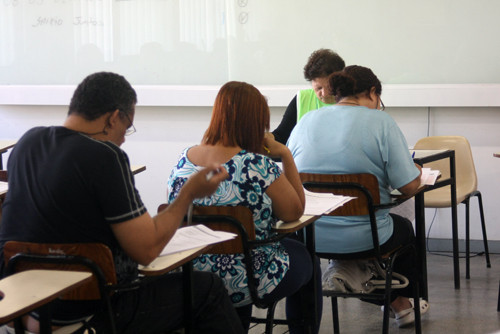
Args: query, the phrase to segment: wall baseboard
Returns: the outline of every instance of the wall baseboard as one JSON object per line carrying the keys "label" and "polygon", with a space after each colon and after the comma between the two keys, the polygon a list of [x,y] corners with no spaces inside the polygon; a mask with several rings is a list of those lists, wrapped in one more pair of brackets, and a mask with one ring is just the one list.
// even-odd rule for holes
{"label": "wall baseboard", "polygon": [[[432,252],[448,252],[452,253],[453,248],[451,239],[447,239],[429,238],[427,241],[427,251]],[[470,249],[471,253],[477,253],[484,252],[484,246],[482,240],[470,240]],[[488,241],[488,245],[490,254],[496,253],[500,253],[500,241]],[[459,242],[459,250],[461,253],[465,253],[465,240],[461,239]]]}

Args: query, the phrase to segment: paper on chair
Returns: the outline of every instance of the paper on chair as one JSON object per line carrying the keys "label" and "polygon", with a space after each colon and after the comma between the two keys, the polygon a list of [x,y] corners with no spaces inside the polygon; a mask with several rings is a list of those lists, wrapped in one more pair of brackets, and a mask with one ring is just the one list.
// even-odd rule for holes
{"label": "paper on chair", "polygon": [[345,203],[356,197],[343,196],[341,195],[335,195],[331,193],[318,193],[309,191],[304,189],[306,200],[305,206],[304,215],[318,215],[327,214],[331,212]]}
{"label": "paper on chair", "polygon": [[204,225],[193,225],[190,226],[179,228],[160,254],[162,256],[186,250],[200,247],[232,239],[238,235],[229,232],[217,231],[212,230]]}
{"label": "paper on chair", "polygon": [[0,195],[2,195],[6,193],[7,193],[8,189],[8,183],[3,181],[0,181]]}

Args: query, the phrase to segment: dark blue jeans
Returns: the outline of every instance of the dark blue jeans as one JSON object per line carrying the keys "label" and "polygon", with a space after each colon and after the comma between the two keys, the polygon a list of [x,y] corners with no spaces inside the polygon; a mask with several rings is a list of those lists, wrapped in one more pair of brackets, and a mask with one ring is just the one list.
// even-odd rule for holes
{"label": "dark blue jeans", "polygon": [[[179,328],[183,326],[184,305],[183,300],[182,273],[172,273],[160,277],[142,286],[138,289],[117,294],[112,297],[112,302],[116,317],[116,324],[118,333],[164,333]],[[225,288],[221,280],[211,273],[194,271],[193,276],[193,307],[194,333],[245,333],[240,320],[228,296]]]}
{"label": "dark blue jeans", "polygon": [[[304,287],[309,284],[312,278],[313,271],[313,265],[310,253],[307,250],[303,243],[293,239],[285,238],[281,242],[289,255],[290,261],[290,267],[283,279],[273,291],[263,297],[264,301],[268,303],[281,300],[286,297],[286,312],[287,320],[291,320],[291,325],[288,326],[291,334],[305,333],[303,326],[306,312],[302,308],[302,302],[303,294],[310,294],[310,291],[304,291]],[[316,301],[317,312],[316,333],[318,332],[321,320],[322,310],[321,270],[319,260],[317,258],[314,264],[317,270],[316,285]],[[248,329],[252,309],[252,305],[248,305],[237,309],[239,315],[242,320],[244,327]]]}

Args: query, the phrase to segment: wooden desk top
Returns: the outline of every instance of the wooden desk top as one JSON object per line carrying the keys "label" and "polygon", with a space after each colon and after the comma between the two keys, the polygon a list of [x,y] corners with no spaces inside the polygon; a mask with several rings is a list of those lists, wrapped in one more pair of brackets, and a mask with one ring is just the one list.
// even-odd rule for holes
{"label": "wooden desk top", "polygon": [[132,172],[134,175],[139,173],[145,170],[146,170],[146,166],[144,165],[131,165],[131,168]]}
{"label": "wooden desk top", "polygon": [[183,251],[180,252],[158,257],[151,263],[147,266],[139,265],[139,272],[147,276],[151,276],[160,275],[164,274],[176,268],[181,266],[187,262],[195,258],[207,250],[212,246],[210,245],[205,246]]}
{"label": "wooden desk top", "polygon": [[301,229],[312,223],[320,217],[321,216],[316,216],[304,215],[298,220],[290,222],[278,221],[274,227],[271,229],[279,233],[292,233]]}
{"label": "wooden desk top", "polygon": [[4,153],[5,152],[9,149],[13,147],[17,142],[17,140],[0,140],[0,153]]}
{"label": "wooden desk top", "polygon": [[25,314],[56,298],[62,294],[88,281],[90,281],[92,274],[88,272],[83,272],[52,270],[28,270],[12,275],[0,280],[0,295],[4,295],[0,302],[0,323],[5,323]]}

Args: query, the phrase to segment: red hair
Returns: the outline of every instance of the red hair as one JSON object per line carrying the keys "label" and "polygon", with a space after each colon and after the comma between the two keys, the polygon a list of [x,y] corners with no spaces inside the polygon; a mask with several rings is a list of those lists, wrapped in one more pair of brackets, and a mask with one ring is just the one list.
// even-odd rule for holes
{"label": "red hair", "polygon": [[262,94],[253,86],[244,82],[231,81],[222,86],[215,100],[210,124],[203,137],[202,143],[210,145],[221,144],[225,146],[238,146],[250,152],[258,153],[262,151],[263,145],[264,133],[269,130],[270,122],[270,111],[266,100]]}

